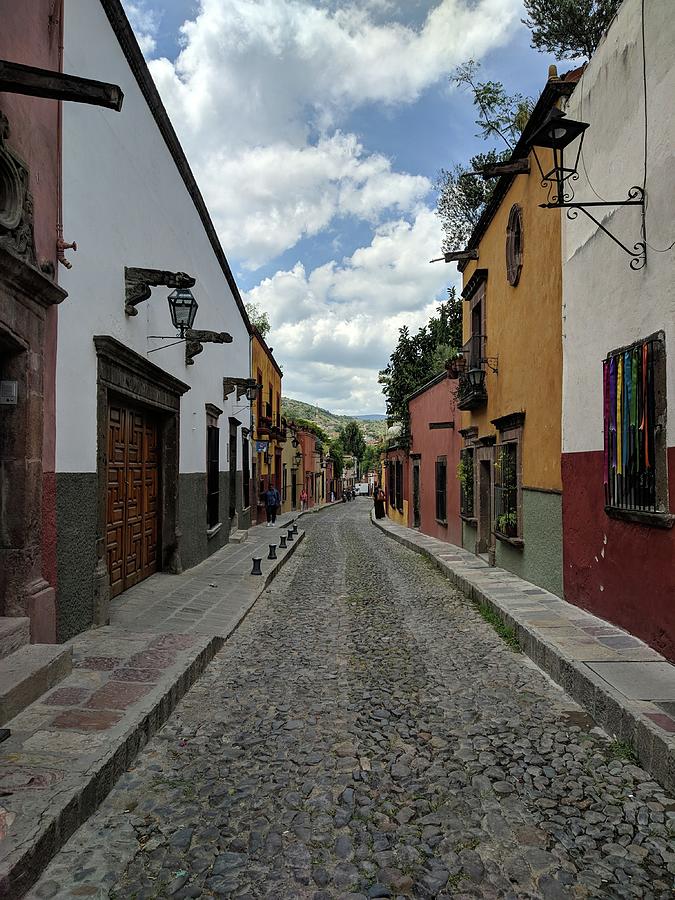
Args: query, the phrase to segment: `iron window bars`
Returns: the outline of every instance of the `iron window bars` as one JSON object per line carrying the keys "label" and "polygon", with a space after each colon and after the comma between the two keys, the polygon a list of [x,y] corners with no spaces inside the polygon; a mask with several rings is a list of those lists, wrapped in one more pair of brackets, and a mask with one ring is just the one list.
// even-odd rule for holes
{"label": "iron window bars", "polygon": [[664,341],[659,337],[652,337],[609,354],[603,362],[604,475],[605,505],[611,508],[655,513],[660,511],[658,484],[659,469],[664,463],[658,444],[661,413],[657,385],[665,360]]}
{"label": "iron window bars", "polygon": [[513,441],[499,445],[497,449],[497,459],[495,465],[495,484],[494,488],[495,506],[495,529],[496,533],[513,538],[518,536],[518,476],[517,472],[518,454],[518,444]]}
{"label": "iron window bars", "polygon": [[474,514],[474,452],[472,448],[466,448],[461,451],[460,458],[460,500],[461,514],[468,518],[473,518]]}
{"label": "iron window bars", "polygon": [[436,460],[435,467],[435,485],[436,507],[436,519],[440,522],[447,522],[447,461],[445,457],[441,457]]}

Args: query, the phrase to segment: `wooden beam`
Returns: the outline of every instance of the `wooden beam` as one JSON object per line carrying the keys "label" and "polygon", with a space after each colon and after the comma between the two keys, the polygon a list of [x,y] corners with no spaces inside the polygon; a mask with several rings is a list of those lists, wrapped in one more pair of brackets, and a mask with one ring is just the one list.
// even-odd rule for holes
{"label": "wooden beam", "polygon": [[443,261],[447,263],[465,260],[475,260],[479,258],[477,249],[465,249],[465,250],[446,252],[443,257],[430,260],[430,263]]}
{"label": "wooden beam", "polygon": [[124,96],[121,88],[117,85],[6,61],[0,59],[0,91],[44,98],[84,103],[103,107],[117,111],[121,110]]}
{"label": "wooden beam", "polygon": [[513,161],[486,166],[481,170],[466,174],[475,175],[485,178],[501,177],[501,175],[518,174],[528,174],[530,170],[529,159],[521,159]]}

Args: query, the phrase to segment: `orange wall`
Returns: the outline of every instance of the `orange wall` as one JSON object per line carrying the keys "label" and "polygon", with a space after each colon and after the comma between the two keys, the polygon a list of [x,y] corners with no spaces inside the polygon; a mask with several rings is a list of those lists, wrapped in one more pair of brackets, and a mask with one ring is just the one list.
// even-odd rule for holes
{"label": "orange wall", "polygon": [[[546,201],[546,191],[541,187],[536,164],[531,157],[531,174],[516,176],[480,243],[478,260],[470,262],[464,273],[465,285],[477,268],[488,268],[486,291],[486,356],[498,358],[498,375],[488,369],[486,381],[488,401],[484,408],[462,413],[462,428],[477,424],[480,436],[496,433],[490,420],[515,412],[525,411],[522,486],[560,490],[562,346],[561,342],[562,302],[560,213],[556,210],[539,209],[538,204]],[[514,203],[521,205],[523,225],[523,265],[518,285],[514,288],[506,281],[506,233],[509,213]],[[464,302],[464,340],[468,340],[471,328],[470,302]]]}

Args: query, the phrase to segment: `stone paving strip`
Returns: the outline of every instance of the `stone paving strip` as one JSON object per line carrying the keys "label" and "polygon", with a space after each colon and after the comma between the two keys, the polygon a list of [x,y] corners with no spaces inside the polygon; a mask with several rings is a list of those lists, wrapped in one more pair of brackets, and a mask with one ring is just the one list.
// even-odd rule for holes
{"label": "stone paving strip", "polygon": [[494,900],[671,900],[675,870],[675,801],[649,774],[624,756],[588,714],[525,655],[508,645],[436,566],[371,527],[365,500],[307,520],[307,539],[171,716],[95,812],[54,859],[29,895],[30,900],[67,900],[84,897],[136,900],[226,897],[241,900],[366,900],[383,897]]}
{"label": "stone paving strip", "polygon": [[371,513],[371,520],[381,531],[405,546],[429,558],[458,587],[475,602],[489,607],[514,631],[521,647],[532,659],[585,708],[598,724],[635,751],[642,767],[651,773],[670,791],[675,791],[675,667],[648,645],[617,627],[498,567],[492,567],[471,552],[386,520],[377,520]]}
{"label": "stone paving strip", "polygon": [[[247,542],[225,546],[202,564],[180,575],[157,574],[124,594],[122,602],[112,602],[111,625],[84,633],[63,645],[73,649],[73,672],[6,724],[12,736],[0,745],[0,898],[21,897],[72,833],[100,804],[125,769],[171,713],[182,696],[199,677],[227,637],[232,634],[306,534],[301,529],[285,550],[277,549],[277,561],[266,560],[269,543],[278,543],[298,514],[283,517],[276,529],[259,526],[250,530]],[[262,577],[250,576],[252,556],[263,556]]]}

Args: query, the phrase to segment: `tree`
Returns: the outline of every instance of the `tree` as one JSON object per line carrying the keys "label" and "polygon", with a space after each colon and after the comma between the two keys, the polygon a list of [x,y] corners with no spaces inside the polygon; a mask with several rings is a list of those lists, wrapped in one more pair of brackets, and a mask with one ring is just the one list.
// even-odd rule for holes
{"label": "tree", "polygon": [[245,308],[250,321],[260,334],[264,340],[271,329],[271,324],[267,313],[263,310],[256,303],[250,302],[245,304]]}
{"label": "tree", "polygon": [[479,154],[471,158],[469,168],[462,165],[455,165],[452,170],[440,170],[435,186],[439,193],[437,201],[437,213],[440,217],[444,233],[443,250],[448,251],[463,249],[466,245],[494,188],[494,182],[468,173],[502,161],[510,155],[509,151],[501,152],[491,150],[485,154]]}
{"label": "tree", "polygon": [[464,248],[484,209],[492,194],[495,181],[469,174],[508,159],[528,119],[533,107],[533,100],[519,93],[509,95],[501,82],[478,80],[479,64],[470,59],[455,70],[449,80],[456,85],[469,90],[478,113],[476,124],[480,129],[479,136],[486,140],[497,139],[501,149],[492,148],[486,153],[472,156],[469,167],[457,165],[450,170],[441,170],[434,186],[439,191],[437,210],[445,235],[442,250],[450,251]]}
{"label": "tree", "polygon": [[340,428],[339,434],[337,439],[341,445],[345,454],[351,454],[359,461],[364,454],[366,445],[360,425],[355,420],[347,423],[344,427]]}
{"label": "tree", "polygon": [[361,459],[360,465],[362,473],[366,474],[377,469],[380,453],[383,445],[379,444],[371,444],[366,446],[365,451]]}
{"label": "tree", "polygon": [[386,368],[380,371],[378,379],[386,399],[387,414],[390,421],[400,423],[401,431],[399,442],[406,446],[409,440],[409,422],[407,397],[413,392],[442,371],[448,358],[454,356],[462,343],[462,301],[457,296],[453,285],[448,291],[448,300],[437,307],[437,315],[432,317],[427,324],[419,329],[415,335],[411,335],[407,325],[399,329],[399,339]]}
{"label": "tree", "polygon": [[521,21],[532,31],[531,46],[537,50],[549,52],[560,58],[576,59],[582,57],[590,59],[623,0],[523,0],[528,18]]}
{"label": "tree", "polygon": [[342,447],[339,440],[335,439],[329,444],[329,455],[333,462],[333,467],[334,477],[337,479],[341,478],[344,468],[344,455]]}

